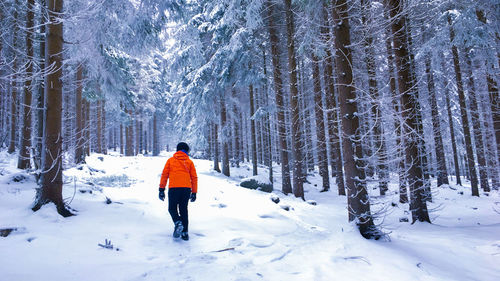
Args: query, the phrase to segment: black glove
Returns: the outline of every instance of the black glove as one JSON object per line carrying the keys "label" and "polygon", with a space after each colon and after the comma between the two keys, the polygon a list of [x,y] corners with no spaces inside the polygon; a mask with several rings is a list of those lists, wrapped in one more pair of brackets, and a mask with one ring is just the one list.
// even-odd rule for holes
{"label": "black glove", "polygon": [[196,193],[191,193],[190,197],[190,201],[193,202],[197,201],[196,200]]}
{"label": "black glove", "polygon": [[163,201],[164,201],[165,197],[165,188],[159,188],[159,199]]}

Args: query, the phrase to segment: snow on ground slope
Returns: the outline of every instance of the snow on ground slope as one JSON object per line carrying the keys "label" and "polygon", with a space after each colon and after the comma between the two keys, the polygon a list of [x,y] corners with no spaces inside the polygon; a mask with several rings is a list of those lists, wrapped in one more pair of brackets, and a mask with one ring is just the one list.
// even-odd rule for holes
{"label": "snow on ground slope", "polygon": [[[167,211],[167,204],[157,199],[160,174],[167,157],[127,157],[96,155],[87,158],[87,164],[65,171],[64,196],[78,215],[66,219],[59,216],[52,204],[33,214],[30,208],[35,192],[33,179],[15,168],[15,157],[0,151],[0,228],[18,228],[7,237],[0,237],[0,281],[45,280],[500,280],[500,194],[495,192],[472,199],[469,188],[457,186],[434,189],[434,203],[428,204],[432,211],[433,224],[400,222],[400,218],[409,218],[406,205],[399,204],[395,191],[385,197],[377,197],[377,190],[372,190],[372,211],[381,211],[377,220],[390,238],[383,241],[364,240],[351,224],[347,223],[346,198],[337,196],[335,192],[319,193],[320,178],[316,175],[308,178],[311,183],[306,185],[306,199],[316,201],[316,206],[276,191],[272,194],[280,198],[278,205],[270,200],[271,194],[238,187],[239,179],[251,176],[251,169],[245,165],[238,169],[232,169],[232,178],[227,178],[212,171],[210,161],[194,160],[199,176],[199,190],[197,202],[190,204],[190,241],[175,240],[171,237],[172,223]],[[105,244],[106,239],[111,241],[114,249],[105,249],[97,244]],[[390,190],[398,189],[395,182]]]}

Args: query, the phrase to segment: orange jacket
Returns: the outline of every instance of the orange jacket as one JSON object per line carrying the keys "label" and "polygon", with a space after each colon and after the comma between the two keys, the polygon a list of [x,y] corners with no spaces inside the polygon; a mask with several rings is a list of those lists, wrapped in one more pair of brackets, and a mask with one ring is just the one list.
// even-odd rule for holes
{"label": "orange jacket", "polygon": [[163,170],[160,183],[160,188],[165,188],[167,182],[170,178],[169,184],[169,188],[184,187],[188,187],[192,189],[192,193],[197,193],[197,175],[196,170],[193,163],[189,158],[187,154],[181,151],[177,151],[166,163]]}

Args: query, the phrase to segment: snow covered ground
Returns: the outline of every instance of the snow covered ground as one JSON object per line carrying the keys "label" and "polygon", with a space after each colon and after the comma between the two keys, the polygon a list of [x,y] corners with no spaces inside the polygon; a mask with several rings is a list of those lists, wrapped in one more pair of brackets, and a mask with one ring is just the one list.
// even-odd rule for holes
{"label": "snow covered ground", "polygon": [[[199,176],[199,190],[197,202],[190,204],[190,241],[174,240],[171,235],[173,229],[166,203],[158,200],[158,186],[160,174],[169,153],[159,157],[127,157],[96,155],[87,158],[88,164],[65,171],[64,196],[78,215],[65,219],[57,214],[54,205],[47,205],[37,212],[31,211],[36,186],[33,178],[15,168],[15,157],[0,151],[0,228],[18,228],[6,237],[0,237],[0,281],[45,280],[322,280],[500,280],[500,193],[494,192],[473,199],[468,187],[454,186],[434,189],[434,203],[429,204],[433,224],[400,222],[401,217],[411,218],[407,210],[409,206],[399,204],[395,184],[391,185],[391,195],[381,198],[376,190],[372,190],[372,211],[379,214],[377,221],[390,238],[383,241],[365,240],[347,220],[346,198],[337,196],[333,186],[331,192],[320,193],[320,178],[316,176],[309,177],[311,184],[306,185],[306,199],[316,201],[316,206],[276,191],[272,194],[242,188],[238,184],[240,179],[251,175],[251,168],[247,165],[231,170],[232,178],[227,178],[211,170],[211,161],[195,160]],[[100,246],[106,239],[111,241],[114,249],[107,249]],[[277,204],[270,200],[271,196],[278,196],[281,201]]]}

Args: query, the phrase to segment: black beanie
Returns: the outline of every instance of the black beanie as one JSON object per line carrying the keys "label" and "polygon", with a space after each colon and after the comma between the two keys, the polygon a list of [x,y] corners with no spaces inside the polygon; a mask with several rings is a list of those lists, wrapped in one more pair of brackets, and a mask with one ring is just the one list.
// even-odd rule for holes
{"label": "black beanie", "polygon": [[190,148],[189,148],[188,144],[184,143],[185,142],[181,142],[177,144],[177,151],[185,150],[183,151],[188,152],[189,152]]}

